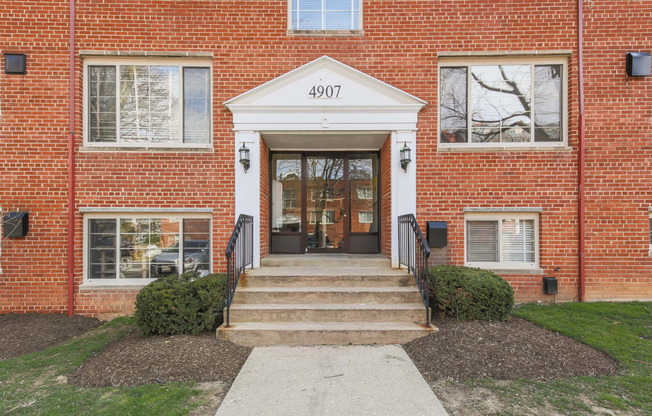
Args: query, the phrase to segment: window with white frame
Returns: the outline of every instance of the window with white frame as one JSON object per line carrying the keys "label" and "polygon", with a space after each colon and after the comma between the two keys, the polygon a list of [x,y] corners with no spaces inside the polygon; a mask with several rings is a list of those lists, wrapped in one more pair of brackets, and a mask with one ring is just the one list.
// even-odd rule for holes
{"label": "window with white frame", "polygon": [[289,0],[290,23],[291,21],[290,29],[297,31],[315,31],[360,30],[362,17],[361,8],[361,4],[362,0]]}
{"label": "window with white frame", "polygon": [[283,208],[286,209],[293,208],[297,207],[297,196],[298,190],[296,189],[291,188],[289,189],[283,189]]}
{"label": "window with white frame", "polygon": [[370,187],[358,187],[356,191],[357,191],[357,198],[360,199],[369,200],[373,198],[373,189]]}
{"label": "window with white frame", "polygon": [[211,136],[211,73],[209,65],[177,60],[163,61],[132,60],[128,61],[89,60],[85,60],[85,144],[92,146],[173,146],[188,147],[209,145]]}
{"label": "window with white frame", "polygon": [[206,275],[210,270],[211,259],[210,218],[200,218],[132,216],[93,216],[86,219],[86,280],[91,281],[99,281],[106,282],[129,279],[154,279],[168,274],[195,271]]}
{"label": "window with white frame", "polygon": [[359,211],[358,214],[359,223],[373,223],[374,221],[373,215],[373,211]]}
{"label": "window with white frame", "polygon": [[529,213],[520,214],[516,213],[488,214],[467,214],[465,218],[466,236],[466,264],[470,266],[494,269],[524,269],[537,268],[539,263],[538,254],[539,237],[538,228],[538,215]]}
{"label": "window with white frame", "polygon": [[499,59],[476,60],[472,62],[462,61],[442,60],[439,68],[440,142],[443,146],[475,146],[480,147],[538,145],[563,145],[566,141],[565,125],[566,121],[566,60],[562,58],[534,59],[521,58],[517,60]]}
{"label": "window with white frame", "polygon": [[334,210],[325,209],[321,211],[309,211],[309,220],[310,224],[316,224],[318,220],[323,224],[334,224],[335,214]]}
{"label": "window with white frame", "polygon": [[330,187],[311,188],[310,193],[311,191],[311,201],[321,201],[319,200],[328,201],[333,201],[334,196],[333,189]]}

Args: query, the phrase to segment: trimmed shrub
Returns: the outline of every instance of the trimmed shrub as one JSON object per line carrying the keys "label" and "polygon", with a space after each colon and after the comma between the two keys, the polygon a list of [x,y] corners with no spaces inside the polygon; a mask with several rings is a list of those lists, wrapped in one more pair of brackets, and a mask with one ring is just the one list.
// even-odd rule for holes
{"label": "trimmed shrub", "polygon": [[435,267],[430,269],[430,288],[436,304],[443,314],[463,320],[507,320],[514,305],[514,291],[510,284],[500,276],[492,272],[482,269],[459,266],[444,265]]}
{"label": "trimmed shrub", "polygon": [[218,314],[225,307],[226,291],[226,276],[221,274],[212,274],[201,278],[197,272],[190,272],[180,275],[171,275],[160,278],[143,288],[137,296],[135,318],[138,326],[143,334],[147,336],[158,334],[166,335],[181,334],[196,334],[207,331],[213,328]]}

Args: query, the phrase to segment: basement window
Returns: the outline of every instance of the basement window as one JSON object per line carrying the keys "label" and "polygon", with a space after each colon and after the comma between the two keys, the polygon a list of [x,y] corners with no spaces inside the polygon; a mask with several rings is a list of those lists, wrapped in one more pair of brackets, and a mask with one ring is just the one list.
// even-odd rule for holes
{"label": "basement window", "polygon": [[526,213],[481,213],[476,214],[467,214],[465,218],[466,236],[466,266],[492,269],[537,269],[539,263],[538,246],[539,248],[538,214]]}
{"label": "basement window", "polygon": [[87,281],[107,283],[120,281],[124,283],[149,281],[166,275],[194,271],[204,275],[209,273],[211,268],[211,230],[209,218],[193,217],[186,218],[182,217],[121,216],[109,217],[94,216],[85,219],[85,268]]}

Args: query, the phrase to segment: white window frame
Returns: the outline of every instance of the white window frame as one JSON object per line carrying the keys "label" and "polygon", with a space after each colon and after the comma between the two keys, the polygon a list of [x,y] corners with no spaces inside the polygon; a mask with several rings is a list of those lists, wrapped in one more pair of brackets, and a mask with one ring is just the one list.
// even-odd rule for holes
{"label": "white window frame", "polygon": [[328,202],[330,202],[334,201],[334,192],[332,193],[330,198],[326,197],[327,198],[323,198],[319,195],[321,195],[323,191],[323,188],[312,187],[311,189],[310,187],[310,200],[314,202],[314,201],[321,200]]}
{"label": "white window frame", "polygon": [[[287,16],[288,18],[287,29],[289,34],[300,34],[304,33],[309,34],[357,34],[363,32],[363,6],[364,0],[358,0],[358,29],[295,29],[293,27],[293,20],[292,0],[288,0]],[[323,28],[323,15],[324,11],[323,6],[323,0],[322,3],[321,11],[322,15],[322,28]]]}
{"label": "white window frame", "polygon": [[[491,270],[531,270],[535,271],[539,270],[539,249],[540,245],[539,220],[539,213],[503,212],[499,213],[493,212],[487,212],[485,213],[466,213],[464,219],[464,255],[465,265],[469,267],[476,267]],[[535,245],[534,250],[534,262],[511,262],[507,261],[489,262],[468,262],[468,244],[467,237],[469,221],[497,221],[498,225],[497,231],[498,235],[498,241],[499,259],[502,259],[502,242],[501,238],[502,230],[502,220],[534,220],[534,241]]]}
{"label": "white window frame", "polygon": [[[329,219],[328,215],[323,215],[327,212],[331,212],[333,214],[332,217],[334,220],[335,210],[333,209],[323,209],[322,212],[322,219],[321,224],[327,225],[331,225],[335,223],[334,221],[323,221],[324,218]],[[317,211],[315,210],[310,210],[309,213],[309,224],[316,224],[317,216]]]}
{"label": "white window frame", "polygon": [[298,192],[298,188],[289,188],[282,190],[283,194],[283,200],[282,204],[284,209],[288,209],[297,208]]}
{"label": "white window frame", "polygon": [[[179,252],[183,253],[183,242],[184,240],[182,230],[184,219],[209,219],[209,244],[210,248],[209,267],[209,273],[213,272],[213,220],[210,214],[185,213],[181,212],[177,213],[164,213],[158,212],[144,213],[140,212],[136,213],[126,213],[94,213],[84,214],[83,221],[83,286],[144,286],[156,280],[155,278],[118,278],[119,267],[117,267],[116,274],[116,278],[108,279],[90,279],[90,266],[89,259],[90,243],[89,239],[90,219],[100,219],[117,220],[117,229],[119,230],[121,219],[153,218],[176,219],[180,220],[180,233]],[[116,242],[116,251],[120,251],[119,240],[117,237]]]}
{"label": "white window frame", "polygon": [[[358,219],[360,224],[371,224],[374,222],[373,219],[374,214],[373,211],[359,211],[358,214]],[[363,222],[363,214],[368,215],[372,218],[369,221],[365,220]]]}
{"label": "white window frame", "polygon": [[[493,57],[470,57],[464,58],[440,57],[438,65],[437,110],[438,114],[437,141],[439,149],[494,149],[507,148],[511,149],[526,148],[568,148],[568,56],[530,56],[516,57],[511,56]],[[558,142],[537,142],[533,140],[529,142],[471,143],[471,129],[469,129],[471,113],[469,110],[472,84],[471,67],[486,65],[531,65],[532,71],[535,65],[562,65],[561,94],[561,130],[562,140]],[[441,109],[440,94],[442,90],[441,67],[457,67],[467,67],[467,135],[469,141],[464,143],[447,143],[441,141]],[[534,114],[530,116],[534,121]],[[531,81],[534,83],[534,76]]]}
{"label": "white window frame", "polygon": [[373,199],[373,188],[369,186],[370,187],[358,187],[356,190],[357,195],[357,199],[362,200],[369,200]]}
{"label": "white window frame", "polygon": [[[89,148],[126,148],[178,148],[182,149],[189,148],[213,148],[213,78],[212,61],[205,59],[198,59],[158,58],[154,57],[142,58],[91,57],[83,59],[83,146]],[[89,111],[90,106],[89,81],[89,66],[116,66],[120,65],[145,65],[178,66],[180,70],[180,124],[180,141],[169,143],[153,143],[149,142],[131,143],[120,142],[117,136],[115,142],[90,142]],[[183,143],[183,70],[185,68],[209,68],[209,90],[210,94],[209,111],[209,137],[207,143]],[[116,135],[119,135],[119,104],[116,108],[117,115],[116,120]],[[119,73],[115,74],[119,77]]]}

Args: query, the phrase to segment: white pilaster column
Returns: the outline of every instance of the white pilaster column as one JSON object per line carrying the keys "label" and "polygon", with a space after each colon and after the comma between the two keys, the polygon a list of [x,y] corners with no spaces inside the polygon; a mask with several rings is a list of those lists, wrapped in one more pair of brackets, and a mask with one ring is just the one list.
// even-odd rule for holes
{"label": "white pilaster column", "polygon": [[[259,132],[253,131],[235,131],[235,157],[234,161],[235,171],[235,222],[240,214],[246,214],[254,217],[254,237],[253,258],[255,268],[260,267],[260,217],[261,213],[260,206],[260,140],[261,140]],[[245,173],[243,165],[240,162],[239,151],[243,144],[250,149],[250,168]]]}
{"label": "white pilaster column", "polygon": [[[417,155],[416,148],[416,131],[393,131],[391,134],[391,248],[391,261],[392,267],[398,267],[398,216],[406,214],[412,214],[416,215],[416,168]],[[406,144],[411,150],[411,161],[407,167],[407,171],[404,171],[400,162],[400,149]]]}

